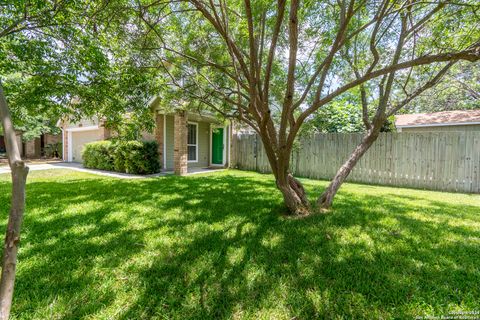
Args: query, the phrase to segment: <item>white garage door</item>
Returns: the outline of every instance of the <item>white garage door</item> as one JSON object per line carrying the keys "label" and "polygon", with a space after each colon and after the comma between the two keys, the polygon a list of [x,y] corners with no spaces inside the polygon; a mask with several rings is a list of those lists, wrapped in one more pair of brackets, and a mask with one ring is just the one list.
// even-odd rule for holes
{"label": "white garage door", "polygon": [[83,162],[81,155],[85,144],[90,142],[102,140],[102,134],[101,130],[98,129],[94,130],[76,132],[72,132],[72,162]]}

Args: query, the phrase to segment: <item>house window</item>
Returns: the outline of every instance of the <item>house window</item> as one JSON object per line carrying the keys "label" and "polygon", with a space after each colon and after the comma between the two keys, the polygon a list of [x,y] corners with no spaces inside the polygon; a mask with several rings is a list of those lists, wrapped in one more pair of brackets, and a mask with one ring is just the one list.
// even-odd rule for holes
{"label": "house window", "polygon": [[197,162],[198,160],[198,124],[196,123],[189,123],[188,126],[188,136],[187,140],[188,156],[188,162]]}

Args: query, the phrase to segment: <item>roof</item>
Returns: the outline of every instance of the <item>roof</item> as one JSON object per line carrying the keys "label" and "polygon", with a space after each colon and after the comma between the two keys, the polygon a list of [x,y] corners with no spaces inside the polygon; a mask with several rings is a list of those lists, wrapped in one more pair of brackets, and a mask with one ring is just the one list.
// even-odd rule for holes
{"label": "roof", "polygon": [[395,127],[406,127],[429,126],[456,125],[463,125],[480,124],[480,110],[457,110],[453,111],[447,111],[432,113],[415,114],[395,115]]}

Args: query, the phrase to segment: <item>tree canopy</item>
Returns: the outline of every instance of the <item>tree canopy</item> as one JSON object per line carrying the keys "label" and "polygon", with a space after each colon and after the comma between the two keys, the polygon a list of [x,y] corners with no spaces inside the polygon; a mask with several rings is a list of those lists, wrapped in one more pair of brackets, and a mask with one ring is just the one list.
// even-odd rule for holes
{"label": "tree canopy", "polygon": [[[410,103],[416,97],[437,84],[451,67],[461,60],[476,61],[479,57],[479,34],[478,3],[469,0],[454,2],[434,1],[430,2],[386,0],[314,1],[210,1],[193,0],[187,1],[141,3],[135,8],[142,22],[141,29],[135,28],[138,43],[149,56],[145,63],[162,71],[168,82],[163,93],[164,102],[191,108],[210,108],[228,117],[236,118],[250,125],[261,137],[279,188],[291,212],[309,212],[309,204],[302,186],[289,173],[289,160],[294,142],[304,123],[343,95],[358,89],[362,120],[366,134],[365,141],[338,178],[334,190],[338,188],[358,159],[375,140],[387,119]],[[332,200],[322,197],[321,202],[329,206]]]}
{"label": "tree canopy", "polygon": [[[26,139],[55,129],[56,121],[63,117],[68,117],[74,120],[84,116],[102,115],[114,121],[119,119],[119,115],[127,111],[135,111],[149,125],[147,102],[156,91],[158,84],[157,75],[137,67],[135,63],[134,50],[128,50],[129,42],[108,28],[107,15],[119,8],[120,2],[111,4],[107,1],[24,1],[9,1],[2,6],[2,18],[0,22],[0,73],[4,89],[16,128],[24,131]],[[117,20],[111,19],[111,28],[115,27]]]}
{"label": "tree canopy", "polygon": [[225,0],[138,1],[134,2],[125,0],[73,2],[52,0],[39,2],[21,1],[6,5],[4,9],[6,19],[2,23],[2,61],[0,69],[15,121],[20,125],[24,122],[43,123],[38,114],[53,118],[66,114],[76,117],[97,113],[118,122],[127,110],[138,114],[139,123],[151,121],[146,108],[147,101],[154,95],[161,96],[163,108],[170,109],[212,110],[225,117],[238,119],[258,132],[265,146],[274,174],[291,211],[298,207],[309,208],[303,189],[289,173],[289,160],[294,142],[306,123],[330,126],[329,121],[336,117],[343,131],[360,129],[359,119],[363,129],[373,140],[390,116],[413,104],[414,99],[431,89],[462,60],[469,62],[479,59],[479,33],[478,4],[475,0],[445,1],[386,0],[304,1]]}

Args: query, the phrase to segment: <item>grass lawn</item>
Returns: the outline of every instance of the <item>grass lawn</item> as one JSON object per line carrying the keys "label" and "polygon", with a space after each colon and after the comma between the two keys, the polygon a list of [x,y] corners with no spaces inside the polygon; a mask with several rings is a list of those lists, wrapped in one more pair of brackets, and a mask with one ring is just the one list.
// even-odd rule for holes
{"label": "grass lawn", "polygon": [[[298,219],[285,218],[280,194],[275,189],[273,179],[268,175],[235,171],[180,177],[173,176],[142,180],[121,180],[69,171],[31,171],[27,192],[27,213],[24,222],[12,319],[278,319],[410,319],[418,315],[445,315],[452,311],[480,311],[480,196],[347,184],[341,190],[330,214]],[[10,195],[9,174],[0,176],[1,229],[3,234]],[[303,180],[310,192],[317,194],[327,185],[325,181]]]}

